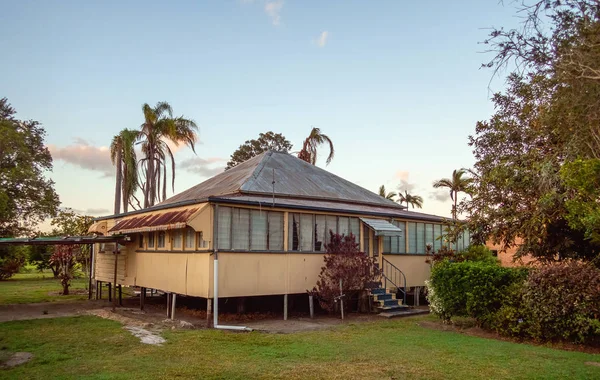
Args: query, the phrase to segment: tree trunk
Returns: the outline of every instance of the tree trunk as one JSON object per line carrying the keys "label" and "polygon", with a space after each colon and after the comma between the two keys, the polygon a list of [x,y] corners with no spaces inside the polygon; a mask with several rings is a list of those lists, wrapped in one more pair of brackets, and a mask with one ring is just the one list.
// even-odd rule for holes
{"label": "tree trunk", "polygon": [[120,145],[117,152],[116,163],[116,182],[115,193],[114,210],[114,214],[120,214],[121,195],[122,187],[122,151]]}
{"label": "tree trunk", "polygon": [[129,174],[128,173],[127,166],[123,164],[122,189],[122,193],[123,213],[128,213],[129,197],[127,193],[127,187],[128,179]]}
{"label": "tree trunk", "polygon": [[[151,146],[148,149],[148,155],[146,175],[146,183],[144,205],[144,209],[153,205],[152,199],[153,195],[152,187],[153,188],[154,164],[153,150]],[[151,143],[149,141],[149,146]]]}

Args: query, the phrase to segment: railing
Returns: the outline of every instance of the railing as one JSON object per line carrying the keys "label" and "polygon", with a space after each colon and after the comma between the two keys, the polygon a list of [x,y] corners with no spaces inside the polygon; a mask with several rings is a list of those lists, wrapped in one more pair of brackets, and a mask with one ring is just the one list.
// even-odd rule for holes
{"label": "railing", "polygon": [[387,289],[388,282],[397,289],[397,291],[401,292],[403,296],[403,304],[407,305],[406,304],[406,285],[407,283],[405,275],[402,271],[389,261],[382,257],[382,265],[381,274],[383,278],[384,282],[384,289]]}

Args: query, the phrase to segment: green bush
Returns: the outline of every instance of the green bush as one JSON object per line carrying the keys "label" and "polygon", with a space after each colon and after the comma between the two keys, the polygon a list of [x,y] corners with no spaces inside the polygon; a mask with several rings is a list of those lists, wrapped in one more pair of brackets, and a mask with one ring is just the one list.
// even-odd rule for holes
{"label": "green bush", "polygon": [[483,245],[471,245],[465,250],[459,253],[458,256],[462,258],[465,261],[478,262],[482,262],[490,264],[498,264],[499,260],[495,257],[490,249]]}
{"label": "green bush", "polygon": [[568,261],[539,267],[532,271],[528,278],[523,291],[523,306],[527,313],[528,335],[535,339],[545,341],[564,340],[581,343],[588,342],[600,338],[600,322],[598,318],[600,314],[600,270],[592,265],[575,261]]}
{"label": "green bush", "polygon": [[501,308],[505,293],[509,287],[516,283],[523,283],[527,274],[526,270],[518,268],[506,268],[484,262],[461,262],[455,263],[446,261],[434,265],[429,283],[431,289],[436,298],[436,310],[432,310],[443,319],[447,321],[456,316],[469,317],[475,318],[480,325],[489,326],[494,314]]}
{"label": "green bush", "polygon": [[20,269],[24,266],[26,259],[26,254],[23,249],[23,247],[4,246],[0,248],[0,280],[4,280],[9,278],[20,271]]}

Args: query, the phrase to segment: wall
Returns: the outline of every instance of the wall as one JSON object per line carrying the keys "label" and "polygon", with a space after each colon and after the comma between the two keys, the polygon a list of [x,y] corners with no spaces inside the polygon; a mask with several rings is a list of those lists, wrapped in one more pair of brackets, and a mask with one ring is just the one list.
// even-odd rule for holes
{"label": "wall", "polygon": [[500,261],[502,266],[508,267],[512,267],[525,265],[530,264],[535,262],[535,259],[530,256],[525,256],[514,261],[514,257],[521,243],[521,239],[517,238],[515,241],[515,245],[503,251],[501,244],[495,244],[490,241],[485,244],[489,249],[497,252],[497,256]]}
{"label": "wall", "polygon": [[388,254],[383,257],[405,273],[408,287],[420,286],[424,286],[424,281],[430,278],[430,264],[425,262],[427,256],[423,255],[416,255],[396,254],[392,255]]}

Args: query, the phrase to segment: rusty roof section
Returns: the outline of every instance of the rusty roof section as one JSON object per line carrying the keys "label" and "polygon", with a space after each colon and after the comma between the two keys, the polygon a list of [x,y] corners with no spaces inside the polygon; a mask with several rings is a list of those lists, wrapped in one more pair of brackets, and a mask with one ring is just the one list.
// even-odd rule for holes
{"label": "rusty roof section", "polygon": [[136,216],[119,221],[119,222],[107,232],[111,233],[128,233],[163,230],[183,228],[187,225],[187,221],[201,208],[195,207],[176,211],[164,212],[157,212]]}
{"label": "rusty roof section", "polygon": [[377,194],[318,167],[310,164],[290,154],[282,152],[268,151],[199,184],[162,202],[157,206],[162,206],[195,200],[203,201],[210,197],[216,197],[228,195],[259,195],[302,199],[341,202],[375,206],[399,210],[406,208]]}

